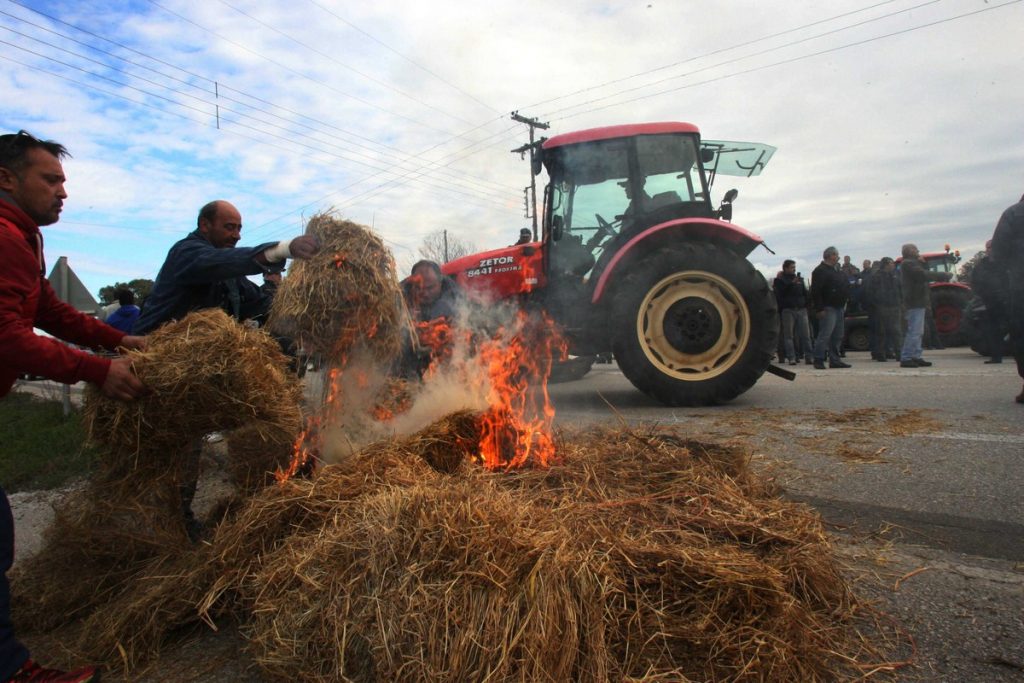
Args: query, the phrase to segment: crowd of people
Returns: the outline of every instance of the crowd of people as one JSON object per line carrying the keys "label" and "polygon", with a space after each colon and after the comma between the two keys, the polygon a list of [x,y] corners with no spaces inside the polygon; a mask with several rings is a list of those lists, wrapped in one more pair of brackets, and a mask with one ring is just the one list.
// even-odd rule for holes
{"label": "crowd of people", "polygon": [[[119,352],[146,347],[146,334],[195,310],[220,307],[242,322],[265,314],[288,258],[309,259],[321,248],[316,239],[307,235],[240,248],[242,218],[238,209],[226,200],[211,201],[199,210],[195,229],[171,247],[140,312],[130,292],[118,292],[118,304],[103,322],[60,301],[47,280],[40,227],[58,222],[67,195],[62,161],[69,154],[63,145],[22,132],[0,136],[0,397],[7,394],[20,374],[32,374],[65,383],[89,382],[111,399],[133,402],[148,391]],[[792,260],[787,260],[773,285],[782,316],[785,358],[793,365],[801,357],[818,369],[851,367],[842,359],[843,321],[854,281],[862,304],[873,318],[872,357],[881,361],[899,354],[901,368],[929,366],[921,351],[928,299],[928,282],[934,275],[921,266],[916,245],[906,244],[898,273],[893,259],[886,257],[860,271],[846,258],[840,267],[838,249],[827,247],[808,288]],[[1020,375],[1024,379],[1024,198],[1002,213],[991,242],[989,272],[979,273],[989,291],[997,291],[997,306],[1011,322],[1014,355]],[[99,679],[94,666],[66,672],[40,667],[14,635],[6,573],[13,563],[14,525],[8,498],[0,487],[0,681],[40,681],[85,683]],[[404,287],[411,314],[419,321],[454,315],[454,293],[436,262],[418,262]],[[190,533],[195,530],[191,507],[195,478],[181,491],[183,515]],[[183,447],[183,457],[197,466],[201,440],[193,439]],[[113,356],[88,353],[59,340],[83,347],[113,352]],[[256,286],[247,276],[264,275],[264,287]],[[521,244],[531,238],[528,229],[522,230]],[[54,337],[36,335],[32,329],[40,328]],[[1024,389],[1016,400],[1024,403]],[[905,329],[898,322],[902,311]]]}
{"label": "crowd of people", "polygon": [[[877,261],[863,260],[863,268],[858,268],[847,255],[840,266],[838,249],[831,246],[824,250],[821,263],[813,270],[809,288],[791,259],[785,260],[773,283],[782,332],[780,360],[796,366],[800,358],[817,369],[839,369],[852,367],[843,360],[844,322],[850,309],[867,313],[869,348],[873,361],[899,360],[901,368],[930,367],[933,362],[923,359],[923,348],[942,348],[931,313],[930,282],[951,280],[952,273],[928,270],[916,244],[903,244],[899,261],[887,256]],[[986,306],[985,333],[992,357],[985,363],[1002,363],[1005,331],[1009,331],[1019,374],[1024,379],[1024,303],[1021,294],[1024,248],[1024,199],[1004,211],[983,256],[973,269],[972,284]],[[1015,401],[1024,404],[1024,389]]]}

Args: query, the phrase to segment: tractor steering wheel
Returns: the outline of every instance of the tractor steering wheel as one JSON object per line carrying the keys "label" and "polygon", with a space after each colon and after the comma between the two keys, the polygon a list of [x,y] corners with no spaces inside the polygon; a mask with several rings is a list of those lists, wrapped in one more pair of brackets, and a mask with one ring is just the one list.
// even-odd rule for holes
{"label": "tractor steering wheel", "polygon": [[615,232],[613,225],[610,223],[599,214],[594,214],[598,223],[598,227],[593,236],[588,241],[586,245],[587,249],[592,249],[596,247],[602,242],[605,237],[613,236]]}

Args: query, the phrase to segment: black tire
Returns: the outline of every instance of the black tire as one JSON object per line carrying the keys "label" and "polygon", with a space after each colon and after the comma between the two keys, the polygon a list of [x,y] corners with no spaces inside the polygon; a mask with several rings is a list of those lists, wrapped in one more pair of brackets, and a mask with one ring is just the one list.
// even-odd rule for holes
{"label": "black tire", "polygon": [[548,383],[561,383],[579,380],[583,378],[590,370],[596,359],[594,355],[587,356],[578,356],[570,358],[564,361],[557,361],[552,364],[551,374],[548,379]]}
{"label": "black tire", "polygon": [[870,350],[870,340],[869,327],[865,324],[855,324],[850,327],[846,334],[845,347],[848,350],[861,352]]}
{"label": "black tire", "polygon": [[613,325],[618,329],[614,347],[621,371],[638,389],[669,406],[693,406],[719,404],[733,399],[753,386],[769,366],[779,335],[779,320],[773,295],[764,277],[745,259],[728,250],[709,244],[684,245],[646,260],[616,290]]}
{"label": "black tire", "polygon": [[962,346],[967,342],[963,323],[965,313],[969,299],[969,294],[966,290],[958,289],[932,289],[932,312],[939,338],[945,346]]}

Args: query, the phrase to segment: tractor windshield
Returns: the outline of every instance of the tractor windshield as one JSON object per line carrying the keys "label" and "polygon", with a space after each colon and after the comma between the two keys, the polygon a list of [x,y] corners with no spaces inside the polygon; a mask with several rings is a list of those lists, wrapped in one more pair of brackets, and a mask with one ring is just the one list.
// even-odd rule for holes
{"label": "tractor windshield", "polygon": [[695,134],[671,133],[618,138],[568,145],[546,152],[550,157],[549,220],[560,238],[552,246],[554,258],[560,251],[565,257],[565,266],[577,274],[583,265],[589,263],[587,273],[611,245],[649,226],[675,218],[713,215],[707,196],[705,177],[698,159],[698,140]]}

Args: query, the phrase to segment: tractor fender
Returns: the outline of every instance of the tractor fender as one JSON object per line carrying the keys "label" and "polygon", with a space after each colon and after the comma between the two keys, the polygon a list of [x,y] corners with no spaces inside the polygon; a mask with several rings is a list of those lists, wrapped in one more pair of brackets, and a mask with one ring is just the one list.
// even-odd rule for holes
{"label": "tractor fender", "polygon": [[935,288],[937,289],[942,288],[957,289],[969,292],[971,288],[969,285],[959,282],[941,282],[937,281],[935,282],[930,282],[929,284],[931,288]]}
{"label": "tractor fender", "polygon": [[615,273],[617,265],[630,255],[638,252],[643,244],[654,238],[676,235],[693,240],[708,241],[713,240],[723,244],[741,256],[745,257],[764,240],[758,235],[731,223],[714,219],[702,218],[683,218],[669,221],[647,228],[630,239],[611,259],[600,275],[592,296],[592,303],[596,304],[601,300],[610,284]]}

